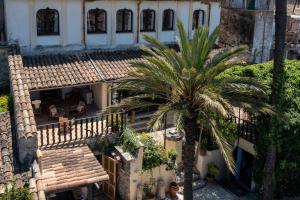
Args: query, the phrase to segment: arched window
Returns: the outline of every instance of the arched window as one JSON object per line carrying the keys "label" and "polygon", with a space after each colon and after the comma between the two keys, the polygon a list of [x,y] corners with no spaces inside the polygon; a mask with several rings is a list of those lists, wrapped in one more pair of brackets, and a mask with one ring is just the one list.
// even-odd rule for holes
{"label": "arched window", "polygon": [[42,9],[38,10],[36,17],[37,17],[37,35],[59,35],[59,13],[58,11],[54,9],[46,8],[47,9]]}
{"label": "arched window", "polygon": [[133,22],[133,12],[131,10],[125,9],[121,9],[117,11],[117,18],[116,16],[117,23],[116,32],[132,32]]}
{"label": "arched window", "polygon": [[200,27],[204,25],[205,23],[205,11],[198,9],[200,10],[195,10],[193,13],[193,24],[192,28],[195,29]]}
{"label": "arched window", "polygon": [[96,8],[97,9],[92,9],[88,11],[87,22],[87,32],[90,33],[106,33],[106,12],[105,10]]}
{"label": "arched window", "polygon": [[173,30],[174,26],[173,28],[174,22],[174,11],[171,9],[166,9],[168,10],[164,10],[163,13],[163,21],[162,28],[163,32],[165,30]]}
{"label": "arched window", "polygon": [[151,9],[145,9],[147,10],[143,10],[141,16],[141,31],[155,31],[155,11]]}

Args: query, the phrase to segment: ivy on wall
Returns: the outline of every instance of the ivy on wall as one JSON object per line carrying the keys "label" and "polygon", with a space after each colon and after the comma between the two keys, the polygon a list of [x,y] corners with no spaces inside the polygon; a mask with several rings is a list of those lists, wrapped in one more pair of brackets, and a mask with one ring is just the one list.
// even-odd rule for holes
{"label": "ivy on wall", "polygon": [[[288,120],[285,123],[280,133],[272,138],[276,143],[277,151],[277,156],[275,176],[274,178],[275,186],[274,191],[277,197],[288,196],[299,196],[300,192],[299,188],[300,182],[300,61],[294,60],[286,60],[285,66],[286,74],[286,81],[284,89],[283,106],[284,104],[284,112]],[[265,63],[248,66],[239,66],[225,72],[222,76],[231,76],[254,77],[261,81],[263,83],[269,86],[268,93],[271,94],[272,72],[273,62],[269,62]],[[270,139],[264,134],[268,129],[270,127],[264,127],[263,118],[257,121],[260,121],[261,127],[259,127],[260,133],[258,142],[255,146],[257,153],[254,169],[255,173],[254,174],[256,183],[260,184],[262,179],[263,174],[262,171],[267,144]]]}

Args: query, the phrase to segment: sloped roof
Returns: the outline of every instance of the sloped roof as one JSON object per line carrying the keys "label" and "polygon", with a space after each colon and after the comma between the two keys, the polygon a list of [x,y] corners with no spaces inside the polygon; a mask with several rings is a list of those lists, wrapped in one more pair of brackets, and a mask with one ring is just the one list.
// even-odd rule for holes
{"label": "sloped roof", "polygon": [[29,89],[28,85],[26,81],[24,81],[25,77],[25,73],[23,65],[22,57],[20,53],[19,46],[13,45],[9,47],[8,57],[8,61],[10,74],[11,88],[11,92],[13,96],[14,104],[15,119],[19,138],[26,137],[26,138],[35,136],[37,132],[36,125],[30,97]]}
{"label": "sloped roof", "polygon": [[89,84],[98,82],[102,81],[101,77],[98,72],[95,66],[93,66],[89,58],[85,54],[75,53],[73,54],[61,54],[51,55],[31,56],[27,56],[23,57],[24,69],[25,73],[25,77],[24,77],[27,82],[30,89],[39,89],[61,87],[74,85],[85,84]]}
{"label": "sloped roof", "polygon": [[41,169],[43,181],[45,188],[45,192],[58,191],[86,185],[108,180],[109,180],[108,174],[100,164],[94,155],[91,151],[88,146],[74,146],[76,147],[71,147],[59,149],[50,149],[42,150],[42,156],[40,157],[41,161]]}
{"label": "sloped roof", "polygon": [[125,51],[102,52],[104,51],[84,52],[77,52],[61,54],[53,54],[33,56],[24,56],[22,59],[24,66],[24,78],[30,90],[36,90],[45,89],[78,85],[89,84],[105,81],[113,80],[126,77],[128,72],[132,69],[130,62],[142,59],[142,52],[138,50],[123,50]]}
{"label": "sloped roof", "polygon": [[23,186],[25,181],[28,181],[30,175],[29,174],[31,173],[26,172],[22,174],[18,173],[16,168],[15,170],[13,151],[12,138],[12,134],[10,118],[10,114],[8,113],[0,113],[0,195],[4,193],[6,188],[12,186],[14,183],[17,188],[18,188]]}

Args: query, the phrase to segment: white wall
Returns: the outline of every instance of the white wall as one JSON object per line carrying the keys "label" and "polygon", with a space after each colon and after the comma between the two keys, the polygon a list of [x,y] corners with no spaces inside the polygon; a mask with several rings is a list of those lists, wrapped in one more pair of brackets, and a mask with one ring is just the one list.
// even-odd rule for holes
{"label": "white wall", "polygon": [[[194,10],[201,9],[205,11],[206,15],[206,24],[208,24],[209,14],[211,14],[209,26],[212,31],[220,22],[220,4],[215,2],[210,3],[211,11],[209,13],[209,5],[198,1],[142,1],[140,5],[140,13],[138,13],[138,1],[105,0],[86,1],[85,10],[85,26],[87,31],[87,15],[89,10],[97,8],[106,10],[107,16],[107,33],[89,34],[85,32],[87,48],[116,48],[124,46],[130,46],[137,45],[137,40],[141,44],[145,42],[142,38],[142,34],[149,34],[157,38],[163,42],[172,43],[176,41],[176,18],[180,19],[184,24],[188,31],[190,38],[192,35],[192,16]],[[20,45],[24,49],[32,50],[36,47],[51,47],[52,50],[72,50],[84,48],[83,22],[82,18],[83,14],[82,0],[5,0],[8,39],[12,41],[18,40]],[[36,23],[36,12],[40,9],[44,9],[48,7],[58,10],[59,14],[60,34],[56,36],[37,36]],[[133,33],[116,33],[116,11],[124,8],[133,10]],[[138,25],[138,15],[140,15],[143,9],[149,8],[155,10],[156,14],[155,32],[142,32],[137,36],[140,29],[140,25]],[[162,27],[163,11],[166,9],[173,9],[175,13],[174,30],[168,31],[162,31]]]}

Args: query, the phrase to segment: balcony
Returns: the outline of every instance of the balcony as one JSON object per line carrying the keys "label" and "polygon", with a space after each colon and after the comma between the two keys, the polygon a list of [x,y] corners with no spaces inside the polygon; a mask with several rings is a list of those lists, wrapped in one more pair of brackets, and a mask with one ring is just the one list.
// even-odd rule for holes
{"label": "balcony", "polygon": [[107,115],[97,115],[89,117],[75,119],[56,122],[37,126],[38,132],[38,144],[40,148],[47,148],[56,147],[61,145],[72,144],[78,142],[83,142],[86,140],[109,135],[122,132],[125,127],[126,117],[125,113],[114,113]]}

